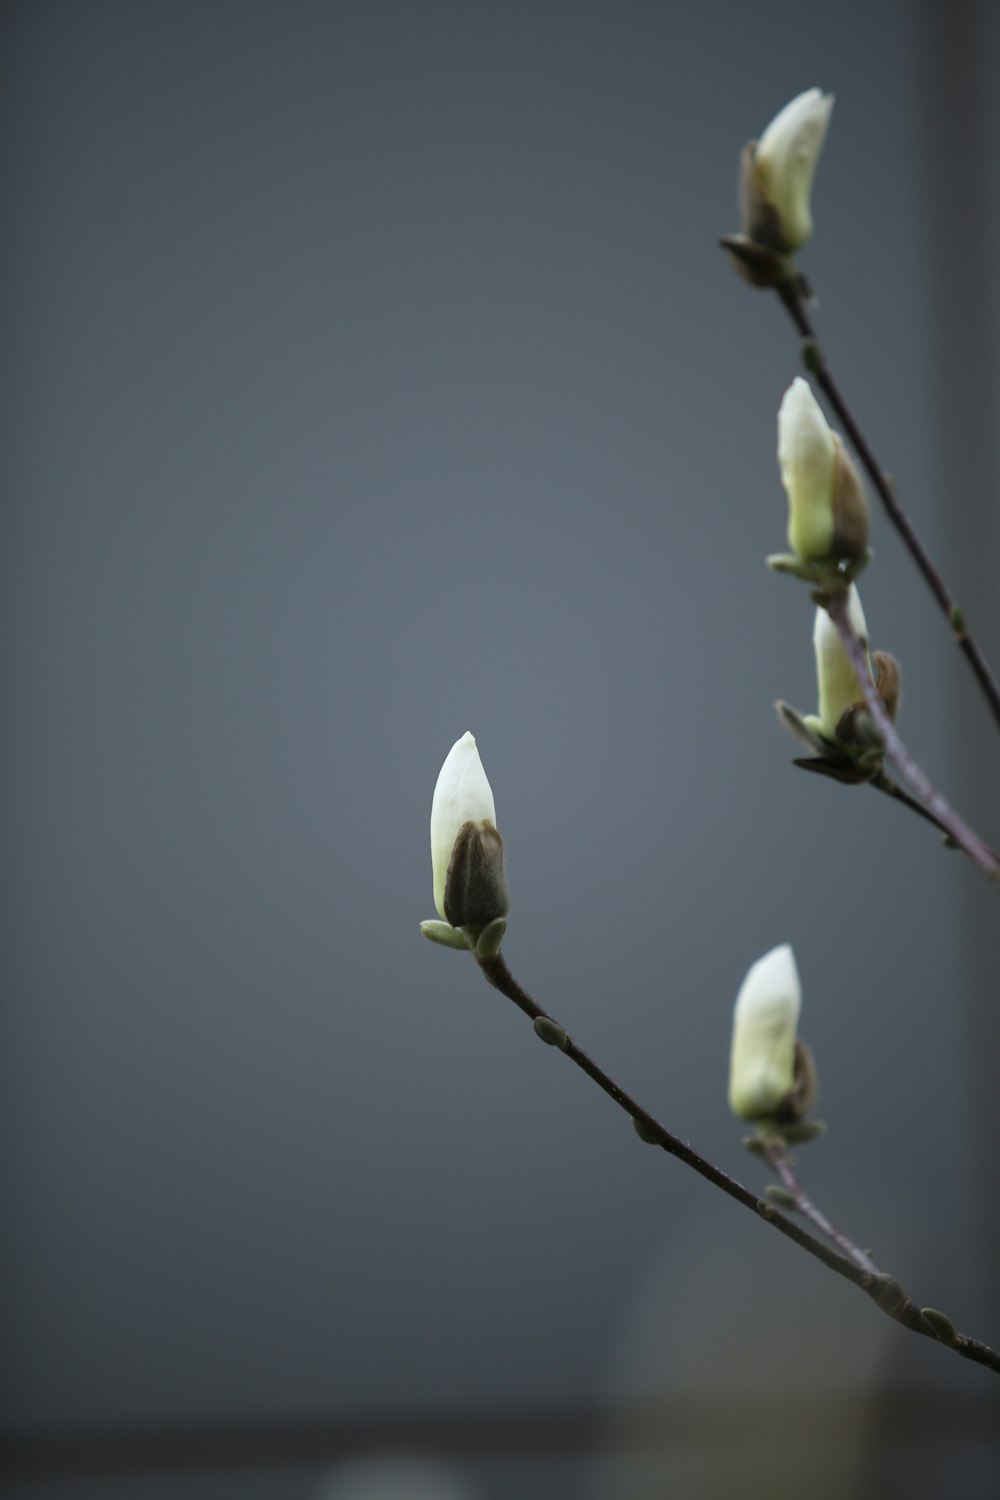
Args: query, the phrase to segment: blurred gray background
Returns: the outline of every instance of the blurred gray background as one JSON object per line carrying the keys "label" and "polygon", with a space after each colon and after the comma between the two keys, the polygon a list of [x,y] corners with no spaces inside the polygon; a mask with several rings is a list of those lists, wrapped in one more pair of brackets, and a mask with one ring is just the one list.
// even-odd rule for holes
{"label": "blurred gray background", "polygon": [[[494,789],[514,901],[505,953],[516,976],[647,1106],[731,1173],[764,1183],[724,1102],[731,1004],[747,965],[778,941],[795,943],[830,1134],[800,1161],[813,1195],[918,1296],[998,1344],[996,894],[928,829],[886,800],[797,773],[772,700],[814,707],[807,591],[762,566],[784,543],[785,505],[775,465],[775,411],[798,366],[795,339],[774,298],[740,284],[714,244],[735,222],[737,155],[789,97],[815,84],[837,95],[814,197],[817,236],[803,256],[833,367],[993,661],[1000,659],[997,513],[1000,7],[989,3],[657,3],[653,0],[289,0],[8,0],[0,14],[3,259],[3,703],[2,1332],[4,1499],[637,1500],[726,1494],[836,1496],[993,1494],[999,1476],[996,1377],[885,1321],[864,1298],[674,1162],[639,1145],[622,1115],[482,981],[471,961],[419,938],[432,906],[426,820],[439,763],[464,729],[474,730]],[[940,619],[880,512],[863,592],[873,643],[896,652],[906,671],[901,729],[920,760],[988,838],[1000,838],[996,732]]]}

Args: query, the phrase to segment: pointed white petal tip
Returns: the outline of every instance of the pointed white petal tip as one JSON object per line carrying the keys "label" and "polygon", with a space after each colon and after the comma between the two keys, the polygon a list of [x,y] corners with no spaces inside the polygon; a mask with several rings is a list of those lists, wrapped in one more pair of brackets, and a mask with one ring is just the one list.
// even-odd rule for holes
{"label": "pointed white petal tip", "polygon": [[441,917],[445,918],[444,893],[448,869],[457,837],[464,824],[470,821],[478,825],[487,822],[495,827],[496,817],[493,795],[482,765],[474,735],[468,730],[450,749],[439,774],[433,795],[430,826],[435,906]]}

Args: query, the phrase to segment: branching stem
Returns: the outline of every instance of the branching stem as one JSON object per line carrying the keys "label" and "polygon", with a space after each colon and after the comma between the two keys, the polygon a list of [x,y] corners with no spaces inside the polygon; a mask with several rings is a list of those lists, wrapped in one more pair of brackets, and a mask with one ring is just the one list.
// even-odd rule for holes
{"label": "branching stem", "polygon": [[1000,1374],[1000,1353],[981,1342],[959,1334],[944,1338],[895,1279],[863,1264],[840,1249],[834,1249],[777,1210],[772,1204],[743,1186],[671,1132],[620,1087],[513,978],[502,955],[476,960],[488,982],[512,1002],[536,1024],[536,1031],[546,1041],[557,1047],[607,1094],[632,1119],[644,1140],[654,1143],[761,1218],[823,1264],[867,1293],[886,1315],[915,1332],[941,1342],[963,1356]]}
{"label": "branching stem", "polygon": [[797,1210],[864,1272],[876,1276],[880,1275],[878,1268],[865,1251],[859,1248],[823,1214],[807,1195],[799,1182],[783,1144],[779,1141],[772,1140],[765,1143],[764,1150],[765,1158],[794,1200]]}
{"label": "branching stem", "polygon": [[846,590],[822,595],[822,603],[839,633],[863,691],[866,705],[884,746],[886,756],[895,769],[909,784],[932,819],[977,865],[994,882],[1000,881],[1000,865],[992,851],[952,808],[942,794],[934,787],[921,767],[913,758],[900,737],[871,678],[865,647],[851,625]]}
{"label": "branching stem", "polygon": [[882,502],[889,519],[901,537],[949,624],[954,638],[970,666],[1000,729],[1000,688],[984,655],[968,628],[963,611],[959,608],[899,502],[890,480],[881,467],[831,374],[815,329],[804,303],[801,285],[795,277],[780,281],[776,289],[780,300],[805,342],[806,365],[830,403]]}

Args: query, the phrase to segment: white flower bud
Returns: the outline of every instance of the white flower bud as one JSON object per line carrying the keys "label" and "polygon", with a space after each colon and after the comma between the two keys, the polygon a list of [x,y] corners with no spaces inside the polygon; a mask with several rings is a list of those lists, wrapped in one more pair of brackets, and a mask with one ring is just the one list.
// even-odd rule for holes
{"label": "white flower bud", "polygon": [[778,415],[778,463],[789,506],[787,538],[795,556],[808,563],[831,563],[861,559],[867,555],[869,532],[868,506],[861,481],[839,436],[830,427],[805,378],[796,377],[782,399]]}
{"label": "white flower bud", "polygon": [[[754,184],[764,206],[776,219],[775,231],[769,238],[778,240],[777,249],[793,253],[810,238],[813,228],[810,203],[812,184],[820,152],[823,145],[833,105],[833,97],[813,87],[790,101],[768,125],[756,146],[751,159]],[[752,224],[748,227],[753,238],[757,238]]]}
{"label": "white flower bud", "polygon": [[435,905],[441,917],[455,927],[483,928],[505,914],[508,908],[501,839],[495,827],[494,799],[472,734],[467,732],[450,750],[439,774],[433,796],[430,827],[434,896]]}
{"label": "white flower bud", "polygon": [[[830,740],[836,740],[838,725],[844,713],[864,699],[864,693],[839,632],[825,609],[817,607],[813,636],[817,676],[818,698],[818,714],[805,718],[805,723]],[[867,625],[856,585],[851,585],[848,595],[848,617],[853,630],[859,637],[867,653],[868,640]]]}
{"label": "white flower bud", "polygon": [[797,376],[782,399],[778,415],[778,459],[781,476],[789,501],[788,540],[793,551],[805,560],[829,556],[833,538],[834,524],[832,500],[837,455],[833,434],[806,380]]}
{"label": "white flower bud", "polygon": [[730,1109],[739,1117],[750,1121],[777,1117],[795,1087],[796,1032],[801,1002],[801,989],[792,947],[786,944],[776,947],[752,965],[743,982],[735,1003],[728,1092]]}

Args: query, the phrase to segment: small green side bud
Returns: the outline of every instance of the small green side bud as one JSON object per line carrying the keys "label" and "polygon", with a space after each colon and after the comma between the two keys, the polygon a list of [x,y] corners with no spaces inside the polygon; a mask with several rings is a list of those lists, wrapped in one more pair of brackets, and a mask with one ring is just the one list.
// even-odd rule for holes
{"label": "small green side bud", "polygon": [[763,1159],[766,1154],[766,1148],[764,1140],[759,1135],[748,1135],[743,1137],[741,1143],[746,1150],[756,1158]]}
{"label": "small green side bud", "polygon": [[768,1199],[780,1208],[789,1211],[797,1211],[797,1205],[793,1194],[784,1188],[776,1184],[770,1184],[765,1187],[764,1191]]}
{"label": "small green side bud", "polygon": [[947,1315],[939,1310],[925,1306],[921,1311],[921,1315],[931,1327],[938,1340],[948,1345],[953,1346],[958,1343],[959,1337],[955,1326]]}
{"label": "small green side bud", "polygon": [[466,935],[446,922],[434,920],[425,920],[420,923],[420,929],[424,936],[435,943],[452,948],[468,951],[470,945]]}
{"label": "small green side bud", "polygon": [[817,375],[824,369],[824,359],[818,342],[813,337],[808,337],[802,340],[801,353],[804,368],[811,374]]}
{"label": "small green side bud", "polygon": [[797,1146],[807,1144],[825,1134],[827,1128],[825,1122],[821,1121],[798,1121],[780,1125],[780,1132],[787,1144]]}
{"label": "small green side bud", "polygon": [[636,1134],[640,1140],[649,1145],[659,1145],[660,1143],[658,1136],[646,1126],[644,1122],[633,1116],[631,1122]]}
{"label": "small green side bud", "polygon": [[500,950],[507,926],[506,917],[499,917],[482,929],[475,944],[475,955],[477,959],[486,959],[496,957]]}
{"label": "small green side bud", "polygon": [[548,1045],[557,1047],[561,1050],[566,1051],[569,1044],[569,1039],[562,1027],[546,1016],[539,1016],[534,1019],[533,1025],[537,1036]]}

